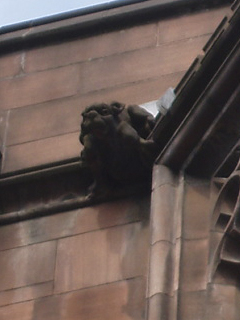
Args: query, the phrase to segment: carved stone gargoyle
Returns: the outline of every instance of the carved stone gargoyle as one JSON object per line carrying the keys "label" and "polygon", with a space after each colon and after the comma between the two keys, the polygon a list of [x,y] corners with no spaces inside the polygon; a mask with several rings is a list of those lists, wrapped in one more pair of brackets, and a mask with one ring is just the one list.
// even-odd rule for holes
{"label": "carved stone gargoyle", "polygon": [[131,105],[127,107],[123,104],[118,102],[114,102],[110,104],[101,103],[92,105],[86,108],[82,114],[81,132],[79,139],[84,146],[80,157],[81,165],[90,169],[94,182],[89,188],[90,196],[106,195],[114,189],[135,184],[149,182],[151,178],[151,172],[153,163],[157,154],[157,145],[151,140],[146,140],[155,124],[155,120],[152,115],[142,108],[136,105]]}

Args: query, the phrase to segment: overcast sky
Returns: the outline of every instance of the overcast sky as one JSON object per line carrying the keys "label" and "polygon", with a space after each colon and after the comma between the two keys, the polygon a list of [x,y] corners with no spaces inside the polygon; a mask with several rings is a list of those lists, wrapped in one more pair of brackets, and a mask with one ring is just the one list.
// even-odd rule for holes
{"label": "overcast sky", "polygon": [[104,3],[115,1],[117,0],[59,0],[0,0],[0,26],[3,26],[34,19],[72,10],[74,10]]}

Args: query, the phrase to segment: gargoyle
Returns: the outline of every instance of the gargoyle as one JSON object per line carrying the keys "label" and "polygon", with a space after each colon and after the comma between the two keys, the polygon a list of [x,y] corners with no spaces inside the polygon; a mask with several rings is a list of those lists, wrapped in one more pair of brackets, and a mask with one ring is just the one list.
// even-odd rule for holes
{"label": "gargoyle", "polygon": [[81,164],[89,168],[93,177],[94,182],[90,189],[90,196],[102,194],[106,194],[106,192],[115,188],[145,182],[150,180],[153,162],[157,154],[157,147],[155,143],[147,138],[155,124],[154,117],[144,109],[136,105],[131,105],[127,107],[123,104],[116,102],[109,104],[102,103],[92,105],[86,108],[82,115],[81,131],[79,139],[84,147],[80,158]]}

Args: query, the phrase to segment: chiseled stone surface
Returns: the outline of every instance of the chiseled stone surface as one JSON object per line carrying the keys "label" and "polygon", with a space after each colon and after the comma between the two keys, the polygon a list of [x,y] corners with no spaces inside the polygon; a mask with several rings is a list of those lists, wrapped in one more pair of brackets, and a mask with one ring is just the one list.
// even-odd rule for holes
{"label": "chiseled stone surface", "polygon": [[25,70],[27,72],[31,72],[48,69],[80,62],[85,61],[90,61],[94,59],[110,56],[116,54],[122,53],[156,45],[157,37],[156,38],[157,30],[157,23],[152,23],[147,25],[134,27],[107,33],[104,34],[67,42],[62,43],[55,45],[30,50],[26,55]]}
{"label": "chiseled stone surface", "polygon": [[157,320],[161,319],[172,320],[176,320],[177,310],[177,291],[179,288],[179,270],[181,247],[180,229],[181,223],[181,207],[179,204],[179,199],[181,200],[182,195],[178,196],[179,184],[179,177],[173,174],[169,168],[161,165],[155,165],[153,172],[153,185],[151,209],[150,227],[151,233],[151,244],[149,266],[148,295],[149,299],[148,320]]}
{"label": "chiseled stone surface", "polygon": [[180,286],[182,291],[197,291],[206,290],[207,286],[208,272],[208,256],[209,252],[208,249],[209,243],[208,239],[199,240],[184,240],[182,246],[181,258],[180,275],[180,281],[181,285]]}
{"label": "chiseled stone surface", "polygon": [[[23,320],[50,319],[62,320],[79,318],[89,320],[89,314],[92,319],[144,319],[145,309],[146,280],[148,259],[149,241],[149,196],[142,197],[134,196],[130,198],[101,204],[94,206],[5,226],[1,226],[0,241],[0,265],[2,277],[0,284],[0,320],[13,319],[19,314],[19,319]],[[75,291],[83,287],[92,287],[63,296],[62,291]],[[68,272],[69,282],[65,287],[65,276]],[[31,300],[31,304],[22,302]],[[128,278],[132,280],[121,281]],[[57,246],[59,251],[56,256]]]}
{"label": "chiseled stone surface", "polygon": [[101,101],[108,103],[115,101],[121,101],[128,104],[140,104],[149,101],[159,99],[170,86],[175,87],[185,73],[183,72],[178,73],[172,73],[163,77],[160,74],[158,77],[137,83],[133,83],[123,87],[107,88],[103,90],[91,92],[85,95],[79,95],[72,97],[45,102],[37,105],[30,105],[19,108],[11,109],[10,112],[6,145],[13,145],[46,138],[69,133],[79,131],[80,115],[85,107],[94,103]]}
{"label": "chiseled stone surface", "polygon": [[156,164],[153,168],[153,175],[152,188],[153,190],[163,185],[164,185],[168,184],[173,186],[177,186],[178,182],[176,175],[167,167],[163,165],[161,165]]}
{"label": "chiseled stone surface", "polygon": [[36,74],[32,74],[25,76],[17,77],[13,79],[7,79],[1,82],[0,88],[1,102],[0,109],[8,109],[25,106],[27,105],[40,103],[46,101],[70,96],[76,94],[79,86],[79,74],[78,69],[74,66],[69,66],[67,67],[59,68],[55,70],[51,70],[40,72]]}
{"label": "chiseled stone surface", "polygon": [[177,314],[177,292],[175,292],[174,296],[170,296],[162,293],[156,294],[149,299],[148,304],[148,320],[176,320]]}
{"label": "chiseled stone surface", "polygon": [[174,269],[174,264],[172,250],[173,252],[173,245],[170,243],[165,241],[161,241],[154,244],[151,248],[150,258],[149,281],[149,289],[148,296],[150,297],[158,293],[164,293],[170,295],[172,294],[172,289],[173,283],[172,285]]}
{"label": "chiseled stone surface", "polygon": [[239,320],[239,305],[240,297],[238,288],[235,286],[222,285],[214,284],[210,284],[208,292],[208,301],[206,306],[207,312],[206,320],[217,320],[221,319],[234,320]]}
{"label": "chiseled stone surface", "polygon": [[21,71],[21,66],[22,54],[21,52],[17,52],[6,56],[2,56],[0,60],[0,62],[1,78],[10,77],[18,75]]}
{"label": "chiseled stone surface", "polygon": [[132,222],[141,221],[147,222],[149,218],[150,203],[149,196],[140,197],[136,196],[131,198],[108,202],[76,210],[39,218],[9,225],[1,226],[0,231],[0,251],[4,250],[36,243],[70,236],[115,226],[127,224]]}
{"label": "chiseled stone surface", "polygon": [[183,209],[184,215],[182,229],[184,239],[200,239],[207,238],[209,235],[210,223],[211,213],[210,211],[212,204],[210,200],[210,194],[209,183],[210,182],[187,178],[185,182],[184,189],[185,187],[184,194]]}
{"label": "chiseled stone surface", "polygon": [[160,293],[166,294],[172,297],[179,288],[179,276],[181,245],[181,239],[178,239],[174,245],[168,242],[162,241],[156,243],[151,247],[150,256],[149,271],[148,298]]}
{"label": "chiseled stone surface", "polygon": [[[3,159],[4,172],[9,172],[29,168],[34,166],[63,160],[62,153],[55,153],[56,157],[47,157],[48,153],[53,146],[59,145],[62,137],[67,151],[64,155],[64,159],[75,157],[79,152],[75,153],[76,148],[67,148],[72,142],[63,136],[79,131],[80,112],[88,105],[98,102],[109,102],[118,100],[128,104],[140,104],[150,101],[159,99],[169,87],[175,87],[179,82],[193,60],[198,55],[213,31],[226,12],[226,8],[216,9],[171,17],[131,27],[126,26],[123,30],[108,31],[100,30],[97,35],[69,39],[64,38],[62,42],[50,43],[34,48],[25,48],[21,51],[1,54],[0,63],[1,77],[0,89],[1,103],[0,108],[10,112],[6,145],[13,147],[6,150],[6,155]],[[15,33],[2,35],[5,39],[17,36]],[[30,30],[34,36],[34,29],[41,29],[41,25]],[[52,138],[52,143],[46,140]],[[41,159],[43,153],[46,157]],[[69,22],[64,20],[65,25]],[[23,35],[22,31],[18,34]]]}
{"label": "chiseled stone surface", "polygon": [[181,15],[177,17],[171,18],[170,20],[162,19],[158,24],[159,29],[158,38],[158,43],[160,44],[175,41],[182,39],[198,37],[200,35],[207,34],[211,34],[213,30],[215,30],[222,19],[227,12],[227,8],[220,8],[218,9],[208,10],[189,15]]}
{"label": "chiseled stone surface", "polygon": [[[206,297],[206,291],[198,291],[194,292],[181,292],[179,296],[179,300],[178,317],[177,319],[191,320],[196,319],[203,320],[205,319],[206,307],[207,300]],[[221,317],[218,319],[226,319]]]}
{"label": "chiseled stone surface", "polygon": [[136,278],[128,280],[99,286],[92,288],[77,291],[52,297],[42,298],[34,303],[33,320],[40,320],[44,319],[51,320],[73,320],[77,319],[86,320],[98,320],[102,319],[107,320],[145,320],[145,280],[142,278]]}
{"label": "chiseled stone surface", "polygon": [[85,62],[80,65],[80,72],[82,81],[80,85],[80,93],[84,94],[93,90],[91,89],[100,90],[108,87],[109,88],[142,80],[172,73],[186,70],[189,66],[189,62],[192,62],[201,49],[205,44],[209,37],[210,36],[200,36],[195,38],[184,40],[177,42],[173,42],[165,46],[164,49],[160,46],[156,48],[151,47],[149,48],[131,52],[127,52],[121,55],[116,55],[101,59],[93,60],[91,63]]}
{"label": "chiseled stone surface", "polygon": [[4,251],[0,252],[0,268],[1,272],[0,291],[7,290],[15,288],[27,286],[32,284],[41,283],[48,281],[53,280],[54,276],[54,272],[56,251],[56,242],[51,240],[50,242],[46,242]]}
{"label": "chiseled stone surface", "polygon": [[139,222],[135,223],[87,233],[59,240],[58,245],[55,281],[55,293],[59,293],[116,281],[142,275],[146,275],[146,271],[148,258],[148,248],[149,238],[148,227],[144,223]]}
{"label": "chiseled stone surface", "polygon": [[10,110],[9,123],[9,133],[7,136],[6,145],[8,146],[38,140],[69,133],[79,131],[80,119],[80,115],[85,106],[81,104],[81,100],[74,97],[75,98],[64,99],[55,101],[55,100],[40,104],[36,107],[35,105],[26,106],[21,108],[17,108]]}
{"label": "chiseled stone surface", "polygon": [[52,163],[63,160],[79,156],[82,147],[78,140],[79,132],[77,132],[59,136],[44,139],[32,142],[28,142],[23,144],[19,144],[6,148],[6,152],[4,162],[2,168],[2,172],[7,172],[24,169],[35,166],[43,165],[47,163]]}
{"label": "chiseled stone surface", "polygon": [[52,295],[53,291],[53,281],[48,281],[50,282],[36,284],[30,285],[32,286],[23,287],[15,289],[3,291],[0,292],[0,306],[3,306],[21,302],[36,299],[47,296]]}
{"label": "chiseled stone surface", "polygon": [[20,303],[7,306],[3,307],[0,307],[0,320],[25,320],[33,320],[32,315],[33,313],[34,301],[30,301],[28,302]]}
{"label": "chiseled stone surface", "polygon": [[[173,173],[165,168],[156,167],[154,173],[153,220],[152,225],[153,230],[151,255],[149,260],[150,235],[145,202],[117,202],[74,211],[2,227],[0,231],[0,268],[1,272],[0,291],[0,320],[136,320],[145,319],[145,303],[147,266],[149,261],[149,320],[205,320],[203,309],[207,281],[208,251],[206,203],[206,192],[188,181],[185,199]],[[81,147],[78,143],[79,128],[76,120],[84,107],[97,101],[119,100],[129,104],[134,103],[140,104],[160,97],[168,87],[176,85],[223,16],[226,9],[219,9],[165,19],[155,23],[65,43],[51,45],[2,56],[0,61],[1,77],[0,91],[1,99],[1,109],[8,113],[6,152],[3,159],[3,172],[11,172],[78,156]],[[239,295],[235,287],[212,285],[208,298],[207,320],[223,319],[238,320],[233,304],[238,305]],[[55,292],[52,294],[54,281]]]}
{"label": "chiseled stone surface", "polygon": [[166,184],[154,189],[152,193],[151,216],[151,243],[153,244],[158,241],[165,240],[173,243],[175,234],[175,227],[174,229],[175,223],[174,224],[175,213],[174,215],[175,207],[176,189],[173,185]]}
{"label": "chiseled stone surface", "polygon": [[209,243],[210,221],[210,208],[212,204],[210,197],[209,184],[203,181],[187,177],[175,176],[167,167],[155,165],[153,173],[153,187],[151,211],[151,241],[148,294],[149,300],[149,315],[148,320],[163,319],[183,319],[190,320],[194,319],[205,320],[206,316],[207,290],[209,267]]}

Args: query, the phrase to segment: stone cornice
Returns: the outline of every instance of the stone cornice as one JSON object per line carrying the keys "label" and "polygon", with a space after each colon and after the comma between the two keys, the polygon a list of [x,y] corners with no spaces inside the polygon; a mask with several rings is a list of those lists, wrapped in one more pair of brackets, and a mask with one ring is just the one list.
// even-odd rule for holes
{"label": "stone cornice", "polygon": [[26,47],[37,46],[57,41],[62,41],[74,37],[83,37],[101,32],[107,32],[111,30],[122,28],[138,24],[146,23],[152,20],[177,14],[214,7],[226,5],[232,2],[231,0],[147,0],[110,9],[77,16],[73,11],[72,16],[62,14],[52,19],[41,19],[29,22],[3,27],[0,30],[0,48],[2,53],[10,51],[15,51]]}

